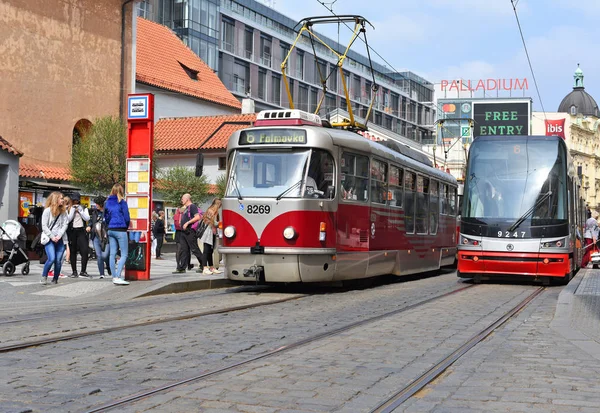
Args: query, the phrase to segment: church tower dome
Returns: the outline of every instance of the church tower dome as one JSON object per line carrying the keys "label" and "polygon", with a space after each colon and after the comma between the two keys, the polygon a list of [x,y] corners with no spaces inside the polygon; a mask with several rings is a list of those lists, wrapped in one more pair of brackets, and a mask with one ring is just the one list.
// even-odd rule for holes
{"label": "church tower dome", "polygon": [[573,89],[562,101],[559,106],[558,112],[565,112],[574,115],[581,114],[585,116],[590,116],[599,117],[600,114],[598,106],[594,98],[585,91],[583,82],[584,76],[579,64],[574,75],[574,81],[575,81]]}

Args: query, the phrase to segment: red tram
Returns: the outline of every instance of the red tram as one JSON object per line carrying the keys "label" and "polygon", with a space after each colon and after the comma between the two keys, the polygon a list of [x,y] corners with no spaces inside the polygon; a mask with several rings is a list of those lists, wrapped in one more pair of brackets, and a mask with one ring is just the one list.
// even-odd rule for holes
{"label": "red tram", "polygon": [[228,167],[228,182],[223,204],[223,244],[219,251],[224,254],[227,277],[232,280],[258,282],[327,282],[363,278],[386,274],[404,275],[439,269],[442,265],[454,265],[456,250],[456,180],[450,175],[432,167],[426,155],[403,145],[388,141],[387,146],[368,140],[354,132],[324,126],[319,116],[296,110],[261,111],[253,127],[234,133],[230,138],[227,151]]}
{"label": "red tram", "polygon": [[580,266],[582,255],[580,231],[585,220],[584,200],[581,196],[579,180],[564,140],[555,136],[484,136],[476,138],[470,149],[462,205],[458,251],[458,277],[474,278],[476,282],[493,277],[506,277],[525,276],[548,284],[553,280],[565,283],[571,279]]}

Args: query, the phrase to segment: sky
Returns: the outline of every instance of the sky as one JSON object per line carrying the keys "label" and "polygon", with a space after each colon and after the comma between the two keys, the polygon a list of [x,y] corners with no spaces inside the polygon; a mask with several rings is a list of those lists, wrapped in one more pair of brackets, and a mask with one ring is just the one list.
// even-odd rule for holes
{"label": "sky", "polygon": [[[518,0],[516,8],[541,98],[536,90],[512,5],[510,0],[336,0],[332,6],[336,14],[358,14],[366,18],[374,27],[367,31],[368,44],[396,70],[409,70],[434,83],[447,79],[528,78],[529,95],[533,100],[533,111],[555,112],[563,98],[571,91],[574,84],[573,76],[578,63],[583,71],[585,90],[600,102],[600,56],[597,45],[600,34],[600,0]],[[272,8],[293,19],[299,20],[305,17],[331,15],[317,0],[270,0]],[[317,30],[337,40],[338,35],[337,24],[327,28],[321,25]],[[343,26],[340,30],[340,42],[345,45],[351,32]],[[358,43],[352,48],[362,54],[366,53],[363,43]],[[375,57],[381,64],[386,63]]]}

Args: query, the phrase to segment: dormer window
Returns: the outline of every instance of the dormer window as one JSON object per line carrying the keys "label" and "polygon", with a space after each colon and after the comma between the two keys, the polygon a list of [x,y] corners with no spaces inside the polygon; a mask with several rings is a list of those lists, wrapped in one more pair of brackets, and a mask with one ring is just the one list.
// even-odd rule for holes
{"label": "dormer window", "polygon": [[190,78],[191,79],[197,81],[198,79],[198,71],[190,68],[183,64],[184,63],[179,62],[179,63],[183,69]]}
{"label": "dormer window", "polygon": [[577,114],[577,107],[574,105],[573,104],[570,108],[570,114],[574,116]]}

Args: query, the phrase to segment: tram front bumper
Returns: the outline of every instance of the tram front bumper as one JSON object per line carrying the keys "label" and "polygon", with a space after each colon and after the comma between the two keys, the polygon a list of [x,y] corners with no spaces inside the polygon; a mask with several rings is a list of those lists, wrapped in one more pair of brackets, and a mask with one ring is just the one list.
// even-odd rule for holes
{"label": "tram front bumper", "polygon": [[568,253],[561,254],[551,253],[514,253],[473,251],[463,250],[458,252],[458,270],[462,278],[470,278],[476,275],[521,275],[539,277],[539,276],[550,277],[563,277],[570,272],[570,258]]}
{"label": "tram front bumper", "polygon": [[310,248],[306,249],[290,248],[271,248],[265,247],[263,253],[251,253],[249,248],[231,248],[223,247],[218,250],[225,258],[226,277],[231,280],[246,282],[273,282],[277,283],[312,282],[326,282],[332,280],[335,272],[335,249],[325,248]]}

